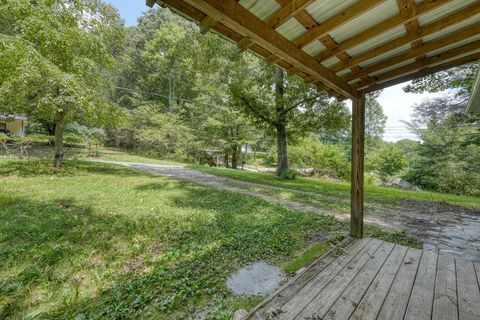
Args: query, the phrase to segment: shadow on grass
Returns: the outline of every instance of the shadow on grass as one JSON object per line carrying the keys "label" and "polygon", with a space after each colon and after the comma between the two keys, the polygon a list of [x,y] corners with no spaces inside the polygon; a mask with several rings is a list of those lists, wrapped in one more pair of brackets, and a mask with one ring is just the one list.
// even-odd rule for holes
{"label": "shadow on grass", "polygon": [[[111,253],[119,266],[115,272],[110,271],[111,280],[99,286],[98,293],[87,298],[68,299],[60,294],[55,306],[42,316],[49,319],[85,318],[120,319],[140,317],[148,318],[187,319],[199,307],[208,303],[216,306],[217,315],[231,312],[235,308],[224,299],[231,297],[224,283],[227,276],[239,267],[252,261],[263,260],[279,263],[292,256],[308,235],[321,229],[334,230],[339,226],[333,219],[319,215],[309,215],[291,211],[255,198],[181,183],[178,193],[173,191],[175,182],[148,183],[135,189],[145,192],[145,198],[158,191],[169,208],[164,215],[147,214],[134,216],[133,212],[145,207],[132,208],[132,217],[107,216],[97,215],[95,208],[79,206],[71,199],[57,199],[47,202],[33,202],[24,197],[7,195],[0,196],[1,203],[7,210],[1,214],[1,263],[5,268],[16,266],[20,269],[1,282],[0,297],[9,301],[7,306],[0,307],[0,318],[9,318],[40,307],[39,305],[26,306],[22,303],[28,295],[38,287],[61,291],[72,285],[71,276],[85,269],[86,260],[92,252]],[[128,248],[135,247],[135,237],[148,238],[151,243],[162,243],[162,251],[153,253],[146,249],[142,251],[138,259],[140,266],[127,273],[122,272],[121,254],[116,255],[110,241],[114,237],[120,237]],[[76,260],[68,272],[67,278],[59,278],[59,268]]]}
{"label": "shadow on grass", "polygon": [[[0,213],[0,268],[3,275],[0,281],[0,319],[24,318],[24,310],[27,297],[38,288],[49,288],[48,295],[54,295],[72,283],[74,274],[82,269],[69,269],[64,266],[74,265],[78,259],[85,259],[93,252],[107,252],[111,250],[110,241],[115,235],[109,231],[113,225],[119,223],[119,218],[95,214],[94,209],[90,207],[80,206],[71,198],[62,198],[43,202],[33,201],[23,196],[16,196],[7,193],[0,195],[0,205],[2,209]],[[32,304],[31,308],[39,307],[46,301],[37,301],[38,305]]]}

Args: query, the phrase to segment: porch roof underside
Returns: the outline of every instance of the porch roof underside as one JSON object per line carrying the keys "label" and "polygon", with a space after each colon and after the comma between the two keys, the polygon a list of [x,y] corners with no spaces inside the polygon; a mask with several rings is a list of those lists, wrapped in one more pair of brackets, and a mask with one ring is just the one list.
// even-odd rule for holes
{"label": "porch roof underside", "polygon": [[480,0],[346,0],[342,1],[320,0],[163,0],[147,0],[147,4],[151,6],[155,3],[166,6],[187,18],[198,21],[202,32],[213,30],[237,43],[241,50],[249,49],[267,60],[282,67],[290,74],[294,74],[334,96],[350,98],[433,73],[480,59]]}

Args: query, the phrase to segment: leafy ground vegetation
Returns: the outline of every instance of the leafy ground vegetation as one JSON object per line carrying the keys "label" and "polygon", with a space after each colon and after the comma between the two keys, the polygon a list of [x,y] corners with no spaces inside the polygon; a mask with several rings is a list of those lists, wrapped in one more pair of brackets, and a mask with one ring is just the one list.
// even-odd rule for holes
{"label": "leafy ground vegetation", "polygon": [[210,318],[227,319],[236,307],[253,307],[259,299],[233,299],[223,283],[228,274],[248,262],[263,259],[281,265],[294,257],[296,253],[309,245],[309,239],[317,233],[328,234],[328,239],[333,242],[345,235],[346,226],[322,214],[314,215],[291,211],[252,197],[213,190],[110,165],[79,161],[70,161],[60,169],[53,169],[47,160],[3,161],[0,165],[1,184],[0,201],[2,209],[0,228],[0,318],[31,318],[35,317],[52,319],[79,318],[94,318],[111,319],[140,317],[156,319],[186,319],[202,308],[208,308]]}
{"label": "leafy ground vegetation", "polygon": [[[327,215],[297,212],[250,196],[215,190],[116,166],[79,160],[69,160],[62,168],[53,168],[47,159],[32,158],[28,160],[0,159],[0,204],[3,209],[0,218],[0,318],[89,319],[93,318],[112,319],[138,317],[156,319],[188,319],[205,309],[210,319],[228,319],[233,311],[241,307],[249,309],[259,302],[258,298],[234,298],[223,284],[229,274],[247,263],[262,260],[282,266],[289,275],[311,262],[348,234],[348,226]],[[372,236],[414,246],[419,246],[403,233],[388,233],[376,228],[369,228],[368,233]]]}

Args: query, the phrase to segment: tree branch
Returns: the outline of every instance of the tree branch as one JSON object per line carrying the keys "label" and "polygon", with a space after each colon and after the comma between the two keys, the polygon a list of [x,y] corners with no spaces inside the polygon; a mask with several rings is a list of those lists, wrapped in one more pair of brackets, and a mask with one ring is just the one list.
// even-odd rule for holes
{"label": "tree branch", "polygon": [[283,113],[286,114],[291,111],[297,108],[301,105],[308,102],[313,101],[319,98],[319,96],[318,95],[314,95],[316,96],[306,98],[294,104],[290,107],[286,109],[285,109]]}
{"label": "tree branch", "polygon": [[249,110],[259,118],[270,125],[277,126],[277,122],[275,121],[274,121],[265,115],[263,114],[252,105],[248,99],[244,97],[240,97],[240,99]]}

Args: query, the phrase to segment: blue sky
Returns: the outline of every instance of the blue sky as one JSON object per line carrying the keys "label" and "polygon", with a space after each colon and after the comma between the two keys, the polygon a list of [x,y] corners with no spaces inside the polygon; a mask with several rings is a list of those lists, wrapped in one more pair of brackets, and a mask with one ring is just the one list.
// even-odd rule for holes
{"label": "blue sky", "polygon": [[137,19],[141,14],[149,9],[146,5],[146,0],[103,0],[106,2],[111,4],[116,7],[119,11],[122,17],[125,21],[125,26],[133,26],[137,24]]}
{"label": "blue sky", "polygon": [[[388,119],[386,127],[385,140],[390,141],[396,141],[405,138],[414,138],[415,136],[411,133],[409,133],[402,121],[409,121],[413,106],[418,103],[420,103],[424,100],[435,95],[429,94],[408,94],[403,92],[402,87],[407,84],[401,84],[385,89],[379,98],[379,101],[383,107]],[[133,26],[137,24],[137,19],[141,14],[149,9],[146,5],[144,0],[104,0],[116,7],[125,21],[126,26]]]}

